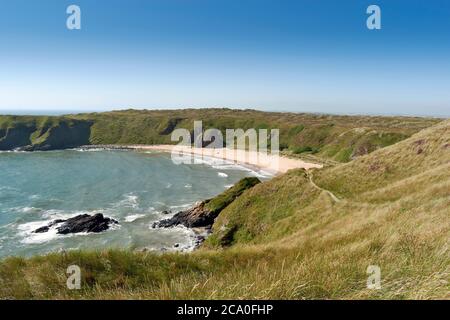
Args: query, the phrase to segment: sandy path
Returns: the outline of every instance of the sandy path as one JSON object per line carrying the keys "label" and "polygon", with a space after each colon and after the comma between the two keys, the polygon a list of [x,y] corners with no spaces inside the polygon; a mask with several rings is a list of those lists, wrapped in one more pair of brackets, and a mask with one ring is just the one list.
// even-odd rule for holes
{"label": "sandy path", "polygon": [[315,168],[322,168],[322,165],[305,162],[299,159],[293,159],[276,155],[270,155],[254,151],[238,150],[223,148],[197,148],[184,146],[170,145],[126,145],[127,148],[138,150],[146,150],[163,151],[172,153],[172,157],[183,156],[192,157],[190,155],[210,157],[223,160],[227,162],[233,162],[239,164],[254,166],[262,170],[275,174],[285,173],[287,171],[291,169],[300,168],[308,169]]}
{"label": "sandy path", "polygon": [[313,181],[313,176],[311,172],[308,172],[307,174],[309,178],[309,180],[313,187],[323,192],[325,192],[330,196],[332,200],[336,202],[340,202],[341,200],[330,191],[320,187]]}

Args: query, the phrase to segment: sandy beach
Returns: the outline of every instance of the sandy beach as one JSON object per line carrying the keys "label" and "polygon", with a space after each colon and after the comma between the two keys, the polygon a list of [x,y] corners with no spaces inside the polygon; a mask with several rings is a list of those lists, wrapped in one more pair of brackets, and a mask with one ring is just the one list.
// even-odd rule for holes
{"label": "sandy beach", "polygon": [[127,145],[126,147],[131,149],[147,151],[159,151],[170,152],[175,161],[194,161],[192,156],[199,157],[208,157],[238,164],[252,166],[273,174],[281,174],[286,172],[291,169],[300,168],[308,169],[315,168],[322,168],[322,165],[306,162],[299,159],[294,159],[276,155],[272,155],[260,152],[243,150],[239,150],[224,148],[197,148],[185,146],[173,145]]}

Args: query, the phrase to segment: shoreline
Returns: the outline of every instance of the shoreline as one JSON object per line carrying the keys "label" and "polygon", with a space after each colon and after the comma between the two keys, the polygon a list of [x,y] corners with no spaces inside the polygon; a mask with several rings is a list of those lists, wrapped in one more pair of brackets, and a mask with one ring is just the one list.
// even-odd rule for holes
{"label": "shoreline", "polygon": [[221,160],[227,163],[231,163],[254,168],[265,171],[273,175],[277,175],[285,173],[289,170],[302,168],[307,170],[315,168],[323,168],[323,165],[302,161],[304,160],[290,158],[278,155],[271,155],[256,151],[240,150],[224,148],[200,148],[185,146],[161,144],[159,145],[93,145],[83,146],[80,148],[93,149],[99,148],[110,149],[115,149],[139,151],[157,151],[170,153],[175,156],[177,161],[191,161],[195,164],[195,160],[191,158],[192,156],[213,158],[217,160]]}

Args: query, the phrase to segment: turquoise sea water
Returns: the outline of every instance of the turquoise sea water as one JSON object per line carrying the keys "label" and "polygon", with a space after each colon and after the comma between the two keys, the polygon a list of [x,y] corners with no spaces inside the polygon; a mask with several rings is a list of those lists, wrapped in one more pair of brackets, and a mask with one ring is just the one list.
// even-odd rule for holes
{"label": "turquoise sea water", "polygon": [[[203,159],[202,164],[176,165],[171,161],[170,154],[155,152],[142,153],[126,151],[95,151],[67,150],[61,151],[27,153],[7,152],[0,152],[0,257],[16,255],[27,256],[65,249],[96,248],[173,249],[175,244],[179,244],[179,249],[187,250],[192,246],[194,239],[192,231],[182,227],[170,229],[151,229],[152,223],[168,216],[161,213],[165,210],[175,212],[192,206],[195,202],[217,195],[242,177],[257,174],[251,170],[230,164],[218,163],[211,159]],[[84,213],[92,214],[99,212],[120,221],[119,226],[100,234],[57,235],[53,232],[38,234],[31,232],[37,228],[47,224],[54,219],[67,218]]]}

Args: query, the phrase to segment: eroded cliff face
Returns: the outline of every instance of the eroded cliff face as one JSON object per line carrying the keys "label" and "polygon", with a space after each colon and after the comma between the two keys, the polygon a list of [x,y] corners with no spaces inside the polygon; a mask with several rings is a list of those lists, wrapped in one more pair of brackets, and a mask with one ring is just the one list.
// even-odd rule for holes
{"label": "eroded cliff face", "polygon": [[52,122],[44,121],[37,117],[34,119],[22,119],[18,120],[14,118],[8,119],[8,122],[5,121],[0,128],[0,150],[18,150],[27,151],[50,150],[73,148],[84,145],[89,144],[90,130],[92,122],[83,120],[65,119],[52,119]]}
{"label": "eroded cliff face", "polygon": [[62,122],[55,126],[49,128],[42,136],[37,138],[32,144],[22,148],[25,151],[33,151],[40,150],[44,151],[49,150],[53,150],[73,148],[89,144],[90,131],[91,123],[86,121],[71,121],[69,122]]}
{"label": "eroded cliff face", "polygon": [[0,129],[0,150],[11,150],[29,145],[31,144],[30,135],[36,130],[35,126],[28,126],[24,124],[20,124],[19,126]]}

